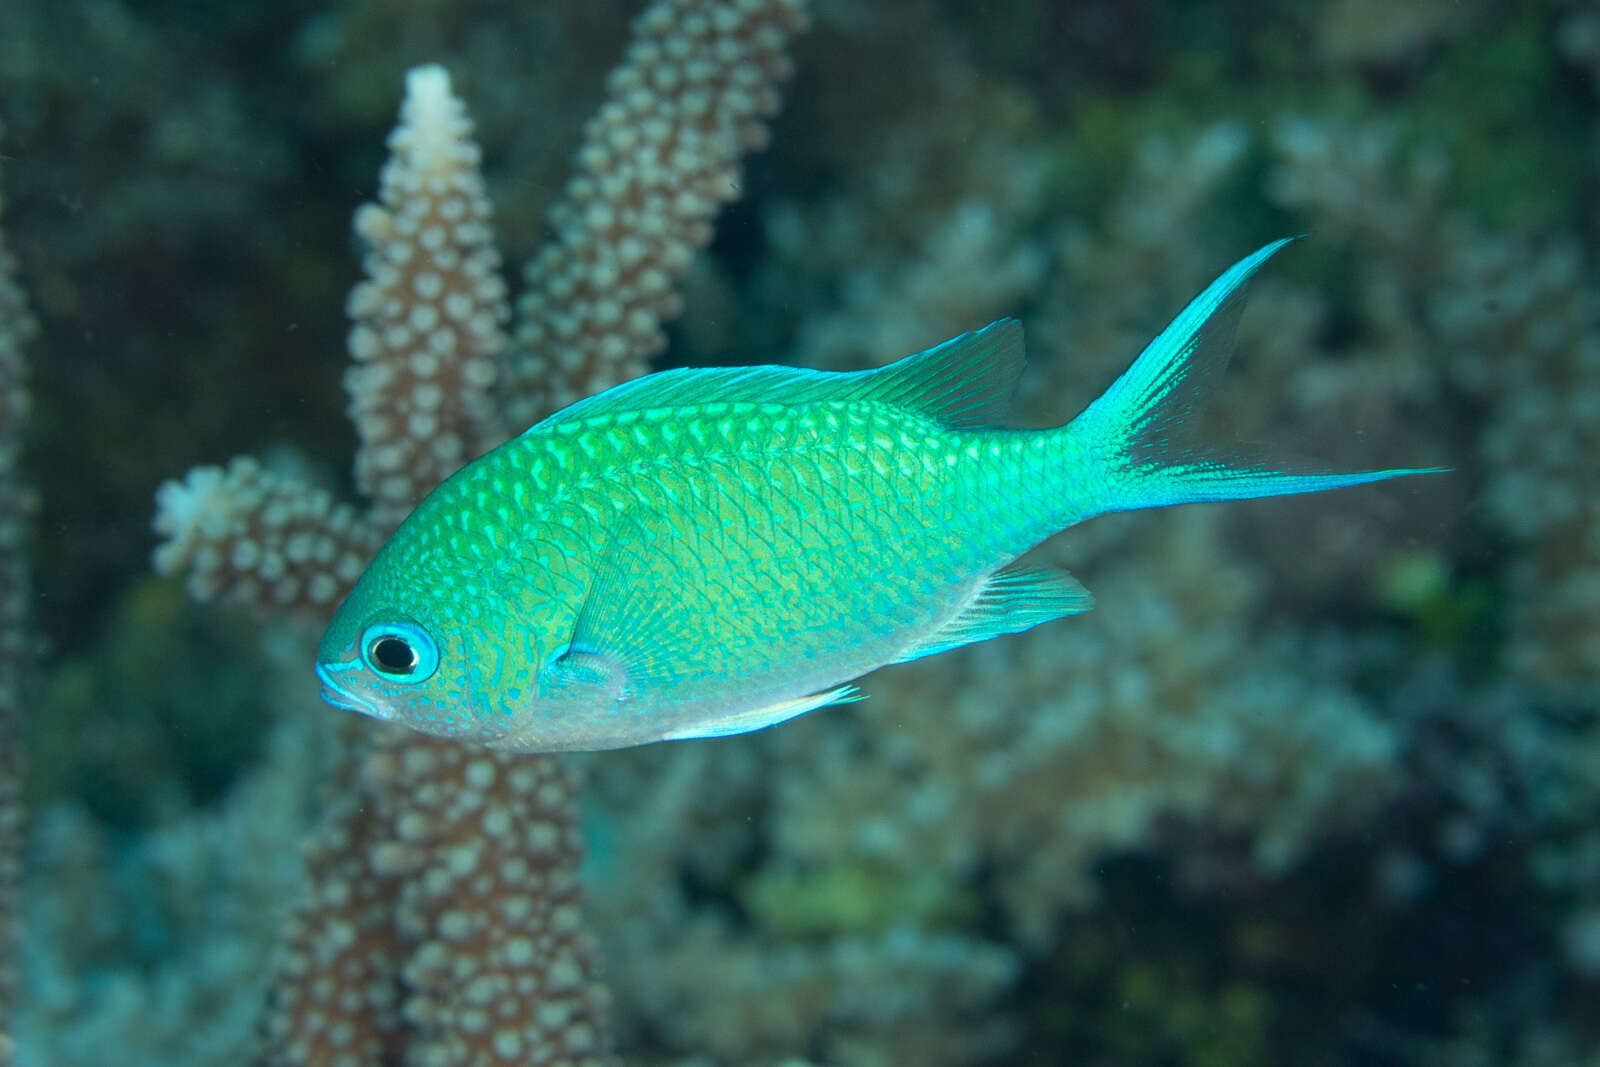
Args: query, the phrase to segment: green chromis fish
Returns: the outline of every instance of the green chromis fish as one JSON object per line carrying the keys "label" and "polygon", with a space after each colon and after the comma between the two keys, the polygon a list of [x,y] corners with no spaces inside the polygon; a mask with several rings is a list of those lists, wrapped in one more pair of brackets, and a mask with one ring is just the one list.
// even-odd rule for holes
{"label": "green chromis fish", "polygon": [[1068,574],[1014,563],[1030,546],[1091,516],[1123,510],[1323,491],[1429,471],[1433,468],[1299,474],[1237,466],[1174,443],[1202,378],[1226,362],[1248,278],[1287,241],[1274,242],[1234,265],[1187,306],[1108,390],[1065,426],[1042,430],[1007,429],[1003,423],[1024,362],[1021,327],[1007,318],[876,370],[842,374],[776,366],[673,370],[646,376],[573,404],[461,469],[427,497],[383,546],[332,619],[315,665],[328,703],[435,734],[517,751],[595,750],[756,730],[859,695],[852,682],[878,667],[916,659],[1086,611],[1092,596]]}

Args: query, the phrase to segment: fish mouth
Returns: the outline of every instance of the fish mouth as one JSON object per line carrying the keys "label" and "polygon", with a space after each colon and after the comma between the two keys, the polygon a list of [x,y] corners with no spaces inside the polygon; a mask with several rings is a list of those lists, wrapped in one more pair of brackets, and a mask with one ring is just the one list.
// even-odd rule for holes
{"label": "fish mouth", "polygon": [[321,684],[321,698],[327,703],[334,707],[385,720],[391,717],[379,710],[374,704],[355,695],[339,685],[332,675],[334,670],[356,666],[354,663],[329,665],[318,661],[313,667]]}

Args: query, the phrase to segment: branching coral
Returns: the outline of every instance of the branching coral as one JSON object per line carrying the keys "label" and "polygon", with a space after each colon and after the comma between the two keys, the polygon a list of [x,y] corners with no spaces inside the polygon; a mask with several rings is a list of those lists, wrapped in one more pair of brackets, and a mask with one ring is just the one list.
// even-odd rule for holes
{"label": "branching coral", "polygon": [[528,264],[507,394],[510,423],[518,428],[593,391],[637,375],[666,344],[660,325],[681,310],[677,287],[697,250],[709,242],[716,210],[740,195],[739,158],[766,143],[765,121],[777,110],[777,88],[791,73],[786,44],[805,19],[803,0],[659,0],[639,16],[626,58],[609,78],[609,98],[588,126],[566,197],[550,214],[558,236]]}
{"label": "branching coral", "polygon": [[[802,67],[803,101],[736,233],[683,274],[732,173],[702,152],[745,145],[743,103],[699,120],[691,76],[728,91],[785,60],[753,39],[743,73],[697,62],[726,48],[714,16],[685,30],[643,23],[532,271],[519,325],[508,320],[474,176],[457,166],[437,188],[402,159],[426,143],[475,158],[436,74],[413,86],[439,140],[401,136],[392,187],[356,224],[372,260],[351,342],[364,504],[351,507],[270,459],[238,461],[164,490],[162,560],[198,592],[320,618],[424,483],[551,406],[644,368],[684,287],[683,361],[788,360],[841,369],[878,364],[1004,313],[1026,322],[1031,362],[1020,400],[1029,422],[1058,421],[1112,378],[1194,287],[1255,241],[1307,231],[1252,288],[1238,352],[1212,407],[1214,440],[1259,439],[1333,463],[1441,462],[1455,473],[1379,491],[1096,521],[1041,550],[1098,594],[1096,612],[1046,631],[874,676],[867,701],[744,738],[585,757],[586,913],[607,956],[617,1048],[643,1064],[769,1064],[800,1051],[830,1064],[1011,1062],[1025,1050],[1075,1063],[1329,1058],[1575,1065],[1591,1047],[1600,906],[1595,662],[1593,206],[1595,15],[1535,5],[1286,5],[1202,20],[1178,5],[1102,20],[1112,5],[827,4]],[[245,170],[297,184],[300,146],[343,188],[371,169],[338,124],[373,120],[396,65],[447,50],[502,161],[496,217],[530,235],[532,208],[579,128],[574,106],[622,0],[521,9],[356,2],[292,25],[289,68],[308,76],[305,103],[253,124],[281,92],[229,81],[210,33],[236,6],[169,36],[115,2],[97,3],[83,46],[131,51],[120,107],[77,105],[81,66],[44,69],[28,4],[0,43],[24,164],[35,199],[12,222],[29,253],[118,234],[99,279],[79,261],[32,286],[56,310],[95,292],[140,305],[197,259],[250,278],[258,318],[212,315],[227,331],[171,333],[172,318],[100,318],[136,378],[175,384],[178,416],[151,423],[216,443],[221,423],[273,436],[214,398],[281,340],[285,284],[325,288],[328,264],[282,251],[325,206],[279,215]],[[269,1031],[276,1059],[387,1050],[395,1061],[499,1056],[562,1032],[591,987],[556,996],[543,1020],[503,1014],[495,990],[542,983],[502,948],[565,931],[575,916],[569,771],[391,736],[351,721],[360,739],[330,784],[327,826],[312,847],[314,889],[282,950]],[[118,860],[105,832],[51,816],[36,831],[40,898],[69,885],[34,927],[59,958],[32,963],[20,1049],[82,1064],[117,1033],[154,1059],[241,1062],[239,1003],[258,999],[260,919],[298,872],[229,868],[240,850],[281,856],[281,834],[241,809],[311,795],[292,753],[333,748],[294,720],[217,816],[174,820]],[[116,187],[77,178],[41,135],[52,124],[63,143],[138,142]],[[161,947],[105,941],[135,966],[99,968],[82,943],[161,910],[196,916]],[[1118,906],[1145,893],[1179,912],[1181,943],[1151,948],[1146,912]],[[482,271],[437,270],[411,239],[437,230]],[[151,1019],[209,1015],[188,1045],[150,1040]],[[84,201],[99,230],[44,226],[55,199]],[[285,357],[267,374],[290,396],[326,369]],[[784,4],[725,4],[721,18],[785,25]],[[1234,1012],[1242,1055],[1201,1037],[1212,1015]],[[621,240],[616,220],[683,227],[658,243]],[[557,885],[517,930],[483,900],[543,899]],[[107,900],[133,876],[160,885],[139,908]],[[259,235],[207,257],[226,218]],[[1285,1025],[1300,998],[1316,1001],[1321,1029]],[[1506,205],[1571,201],[1529,224]],[[1454,951],[1494,957],[1467,982]],[[166,247],[145,288],[127,268]],[[190,285],[184,309],[232,306]],[[136,355],[171,338],[161,375]],[[170,219],[154,242],[126,220]],[[122,394],[90,412],[150,409]],[[711,5],[653,4],[681,19]],[[494,865],[532,849],[548,864]],[[195,359],[211,343],[240,362]],[[280,670],[304,679],[303,648]]]}
{"label": "branching coral", "polygon": [[308,865],[318,879],[311,899],[298,908],[287,933],[267,1017],[268,1064],[408,1062],[478,1064],[524,1062],[535,1055],[551,1062],[591,1065],[609,1062],[605,991],[597,981],[597,961],[582,918],[576,871],[581,850],[572,798],[575,781],[555,759],[517,759],[422,741],[402,732],[384,732],[361,760],[309,850]]}
{"label": "branching coral", "polygon": [[366,280],[351,292],[349,349],[356,362],[345,374],[351,415],[362,441],[356,464],[357,487],[372,501],[372,524],[383,530],[395,527],[415,503],[419,487],[432,486],[503,437],[492,397],[508,342],[502,327],[511,316],[490,227],[490,207],[479,170],[479,149],[471,138],[471,125],[442,68],[431,66],[410,71],[400,124],[390,139],[391,158],[382,173],[381,205],[367,205],[356,214],[355,229],[367,247]]}
{"label": "branching coral", "polygon": [[[1600,445],[1600,344],[1595,341],[1600,312],[1590,280],[1595,267],[1571,237],[1489,233],[1469,215],[1447,205],[1442,194],[1453,169],[1448,154],[1436,146],[1406,146],[1393,124],[1359,126],[1295,117],[1280,122],[1274,140],[1279,159],[1272,186],[1280,200],[1312,215],[1332,239],[1359,239],[1364,263],[1360,309],[1376,345],[1422,354],[1434,363],[1433,389],[1453,389],[1482,407],[1481,431],[1472,443],[1475,475],[1482,479],[1489,516],[1500,534],[1520,548],[1510,574],[1509,660],[1518,677],[1564,700],[1591,701],[1600,690],[1600,618],[1591,608],[1600,589],[1600,489],[1592,459]],[[1517,388],[1503,388],[1509,372]]]}
{"label": "branching coral", "polygon": [[[1105,613],[1100,623],[980,647],[942,672],[909,670],[885,680],[890,698],[863,712],[854,743],[832,747],[793,733],[787,760],[807,767],[787,779],[774,813],[779,859],[765,876],[831,866],[946,872],[933,883],[960,887],[984,866],[1022,943],[1046,944],[1059,910],[1084,906],[1093,893],[1092,857],[1148,843],[1170,819],[1251,837],[1254,864],[1263,874],[1280,871],[1331,826],[1356,824],[1394,789],[1395,738],[1368,706],[1340,687],[1333,664],[1316,671],[1315,642],[1307,635],[1284,630],[1270,640],[1249,637],[1267,591],[1248,567],[1217,568],[1219,515],[1190,511],[1140,556],[1160,565],[1107,560],[1094,570]],[[954,675],[960,682],[938,726],[903,723],[904,707],[934,707]],[[1217,617],[1204,631],[1195,631],[1189,605],[1208,601]],[[947,897],[924,910],[930,920],[959,913],[960,903]],[[1278,666],[1286,656],[1304,657],[1308,669],[1289,673]],[[827,810],[804,801],[809,795],[835,798]]]}
{"label": "branching coral", "polygon": [[37,329],[16,277],[16,264],[0,233],[0,1066],[10,1062],[12,1021],[17,983],[15,956],[22,822],[20,790],[22,773],[21,724],[30,639],[27,627],[29,590],[26,558],[28,495],[21,476],[22,425],[28,409],[23,349]]}
{"label": "branching coral", "polygon": [[[18,1021],[18,1063],[55,1067],[95,1067],[106,1062],[108,1048],[142,1063],[234,1065],[251,1063],[269,976],[266,964],[279,937],[287,907],[303,886],[305,869],[296,845],[315,815],[333,757],[333,732],[315,695],[268,683],[279,718],[263,756],[216,807],[186,806],[167,815],[159,827],[132,840],[94,818],[80,805],[56,804],[41,808],[31,822],[23,965],[28,990]],[[267,656],[286,679],[304,660],[303,644],[278,633]]]}
{"label": "branching coral", "polygon": [[[1282,617],[1274,581],[1236,550],[1237,515],[1201,508],[1167,516],[1098,520],[1042,551],[1077,572],[1100,597],[1096,612],[1068,623],[872,676],[862,705],[805,717],[778,730],[712,748],[612,753],[589,761],[598,802],[616,814],[614,849],[630,866],[732,893],[748,923],[729,923],[714,904],[632,886],[603,886],[593,902],[616,958],[672,960],[672,966],[616,975],[622,1020],[682,1051],[711,1051],[725,1062],[761,1062],[805,1034],[827,1061],[886,1062],[916,1034],[919,1063],[956,1064],[1015,1054],[1014,985],[1029,953],[1048,951],[1062,913],[1095,907],[1095,860],[1109,853],[1200,838],[1235,842],[1225,861],[1191,850],[1195,878],[1229,865],[1236,878],[1272,878],[1328,834],[1359,825],[1399,790],[1399,739],[1378,706],[1343,680],[1348,661],[1338,641]],[[872,185],[815,206],[780,204],[768,224],[787,278],[816,263],[847,273],[837,307],[799,326],[802,358],[826,365],[882,360],[869,346],[915,329],[961,330],[1000,310],[977,305],[1042,284],[1054,293],[1029,319],[1031,365],[1022,400],[1030,418],[1057,420],[1116,372],[1209,268],[1205,246],[1188,237],[1247,158],[1252,144],[1242,125],[1224,122],[1185,138],[1150,138],[1098,224],[1073,219],[1032,234],[1021,225],[1044,194],[1017,176],[1039,166],[1022,133],[986,137],[982,160],[1012,174],[1014,195],[954,203],[936,190],[961,182],[932,167],[895,201],[918,213],[893,223],[929,235],[923,258],[878,248],[888,207]],[[876,990],[886,970],[923,1010],[915,1025],[886,1003],[840,1003],[832,989]],[[1258,401],[1266,392],[1245,370],[1225,384]],[[728,861],[743,850],[753,868]]]}
{"label": "branching coral", "polygon": [[[531,267],[519,356],[506,362],[505,306],[469,122],[440,68],[414,70],[383,182],[383,204],[357,213],[357,231],[368,243],[367,278],[351,296],[351,409],[361,435],[356,478],[372,502],[365,516],[244,459],[162,487],[156,526],[166,539],[155,560],[164,572],[188,571],[192,590],[315,616],[338,598],[377,542],[435,482],[506,432],[490,399],[493,386],[516,424],[548,412],[550,406],[631,376],[662,343],[658,324],[677,310],[673,284],[708,237],[715,208],[736,193],[738,156],[758,143],[788,66],[782,50],[804,19],[798,0],[662,0],[638,17],[633,45],[580,157],[582,173],[553,213],[561,241]],[[474,752],[410,733],[376,730],[343,770],[343,793],[308,855],[313,885],[291,924],[266,1024],[268,1063],[368,1062],[395,1057],[432,1064],[515,1062],[598,1064],[610,1059],[605,996],[580,911],[572,774],[553,758]]]}

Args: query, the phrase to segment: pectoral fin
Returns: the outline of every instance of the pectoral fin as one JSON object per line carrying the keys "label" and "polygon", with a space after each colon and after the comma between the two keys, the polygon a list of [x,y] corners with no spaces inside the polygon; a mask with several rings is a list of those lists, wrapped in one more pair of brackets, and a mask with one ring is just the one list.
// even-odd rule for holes
{"label": "pectoral fin", "polygon": [[690,635],[674,623],[676,616],[671,607],[672,588],[662,578],[672,570],[673,560],[663,554],[663,544],[671,532],[651,526],[649,514],[619,513],[596,560],[596,564],[566,645],[552,656],[541,676],[552,686],[575,692],[581,687],[591,693],[610,692],[619,703],[653,690],[670,689],[681,673]]}
{"label": "pectoral fin", "polygon": [[629,698],[630,674],[626,665],[616,656],[569,645],[554,654],[540,672],[540,698],[552,702],[565,700],[590,704],[603,700],[619,704]]}

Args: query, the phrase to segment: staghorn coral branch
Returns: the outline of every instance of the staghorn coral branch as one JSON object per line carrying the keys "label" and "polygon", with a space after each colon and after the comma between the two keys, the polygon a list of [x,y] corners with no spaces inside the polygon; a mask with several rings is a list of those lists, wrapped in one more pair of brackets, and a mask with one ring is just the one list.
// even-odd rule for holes
{"label": "staghorn coral branch", "polygon": [[409,71],[401,121],[388,142],[393,155],[381,172],[381,205],[365,205],[356,214],[355,229],[370,249],[363,264],[368,278],[351,292],[349,349],[356,362],[345,374],[351,416],[362,439],[355,466],[358,487],[371,501],[371,518],[384,531],[396,526],[429,488],[504,437],[491,395],[508,341],[503,330],[510,310],[489,223],[491,209],[478,168],[480,154],[462,103],[452,95],[448,73],[436,65]]}
{"label": "staghorn coral branch", "polygon": [[313,880],[308,893],[297,904],[281,940],[263,1021],[263,1064],[388,1064],[400,1062],[408,1036],[400,1014],[401,967],[405,954],[394,920],[400,873],[377,868],[372,861],[384,845],[388,820],[364,786],[359,753],[346,760],[333,784],[338,787],[320,827],[305,844],[305,861]]}
{"label": "staghorn coral branch", "polygon": [[162,574],[187,573],[187,588],[197,600],[219,599],[266,608],[308,621],[324,618],[359,574],[382,539],[377,527],[349,506],[336,503],[328,492],[305,485],[292,477],[265,470],[255,459],[243,457],[234,459],[227,468],[203,467],[192,469],[181,482],[169,481],[158,489],[155,531],[165,539],[154,553],[154,567]]}
{"label": "staghorn coral branch", "polygon": [[[396,925],[412,950],[403,978],[412,992],[402,1011],[419,1036],[412,1043],[422,1063],[524,1063],[533,1054],[560,1062],[592,1067],[608,1060],[609,1035],[603,1033],[608,995],[592,978],[598,954],[583,924],[577,871],[582,851],[574,802],[576,779],[556,757],[530,759],[436,743],[423,747],[406,738],[388,746],[380,744],[371,774],[389,779],[382,791],[395,807],[391,819],[408,837],[375,856],[383,873],[401,876]],[[437,778],[463,784],[450,792],[413,786]]]}
{"label": "staghorn coral branch", "polygon": [[[263,1025],[263,1062],[271,1064],[563,1062],[594,1067],[608,1062],[609,1037],[597,956],[582,925],[576,871],[581,851],[570,801],[576,783],[552,758],[477,757],[435,739],[368,725],[341,769],[342,792],[307,852],[310,886],[288,924]],[[441,69],[414,71],[384,181],[385,207],[363,207],[356,227],[373,245],[368,277],[352,296],[352,410],[362,436],[357,478],[375,497],[364,516],[321,491],[242,458],[222,469],[200,468],[158,492],[156,568],[186,574],[196,597],[223,597],[307,619],[322,617],[344,595],[392,523],[489,432],[488,394],[503,308],[470,129]]]}
{"label": "staghorn coral branch", "polygon": [[22,820],[20,789],[22,771],[21,724],[29,654],[26,624],[29,592],[25,548],[31,499],[19,476],[22,427],[28,409],[23,348],[38,330],[21,289],[15,280],[16,264],[0,233],[0,1067],[11,1062],[13,1043],[10,1035],[17,981],[15,960]]}
{"label": "staghorn coral branch", "polygon": [[[360,435],[356,482],[371,504],[365,515],[250,459],[196,470],[158,493],[156,568],[186,575],[196,597],[224,597],[306,617],[325,617],[385,535],[434,484],[499,437],[490,398],[495,392],[515,427],[536,420],[560,404],[635,375],[663,343],[659,324],[677,311],[676,285],[721,203],[736,197],[738,156],[761,143],[789,63],[782,50],[805,19],[801,0],[658,0],[637,19],[628,59],[612,78],[610,102],[593,123],[565,204],[553,212],[561,237],[530,266],[519,358],[504,368],[506,307],[470,123],[438,66],[413,70],[382,182],[382,203],[361,208],[355,227],[368,246],[367,277],[350,296],[350,411]],[[451,1065],[532,1062],[597,1067],[611,1063],[607,1003],[596,950],[582,922],[574,774],[553,757],[490,753],[352,719],[361,734],[341,770],[329,816],[307,850],[310,886],[289,922],[264,1023],[263,1063],[278,1065],[404,1063]]]}
{"label": "staghorn coral branch", "polygon": [[384,727],[369,751],[357,757],[355,776],[309,849],[308,864],[316,876],[315,891],[295,914],[287,931],[265,1024],[269,1064],[389,1063],[464,1064],[555,1062],[591,1067],[607,1063],[605,1017],[608,994],[594,979],[598,955],[583,925],[577,870],[582,851],[572,799],[577,783],[555,757],[529,758],[469,749]]}
{"label": "staghorn coral branch", "polygon": [[550,411],[636,375],[666,346],[661,324],[679,314],[677,287],[697,251],[709,242],[716,211],[740,195],[740,156],[766,145],[765,121],[779,109],[778,87],[791,71],[786,45],[807,23],[803,0],[659,0],[638,16],[625,60],[609,77],[608,98],[586,128],[576,173],[550,217],[558,236],[528,264],[508,388],[507,413],[513,425],[522,428]]}

